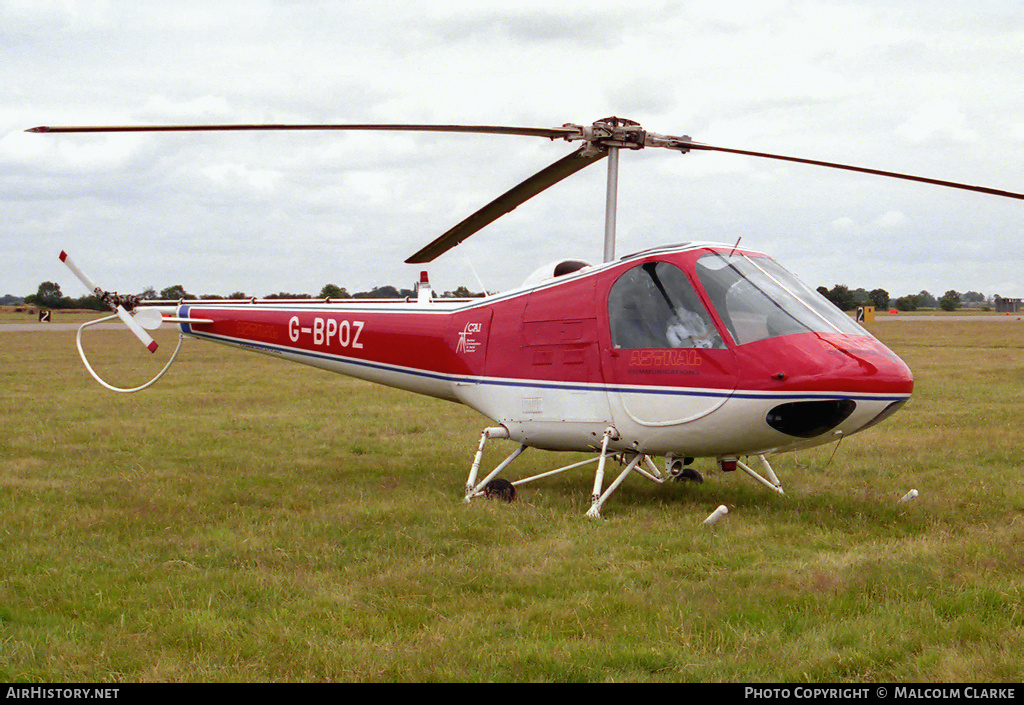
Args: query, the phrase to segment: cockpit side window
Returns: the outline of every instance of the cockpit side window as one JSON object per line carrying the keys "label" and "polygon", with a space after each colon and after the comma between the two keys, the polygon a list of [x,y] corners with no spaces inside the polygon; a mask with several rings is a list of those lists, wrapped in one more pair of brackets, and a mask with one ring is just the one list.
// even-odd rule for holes
{"label": "cockpit side window", "polygon": [[646,262],[623,273],[611,288],[608,305],[612,342],[616,348],[726,348],[706,309],[684,273],[676,266],[663,262]]}

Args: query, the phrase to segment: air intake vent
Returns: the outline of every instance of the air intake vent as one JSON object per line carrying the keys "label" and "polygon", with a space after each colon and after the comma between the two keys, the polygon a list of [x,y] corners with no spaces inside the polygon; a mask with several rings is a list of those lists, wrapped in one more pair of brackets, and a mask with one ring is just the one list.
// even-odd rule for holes
{"label": "air intake vent", "polygon": [[796,402],[779,405],[767,413],[766,422],[773,428],[787,435],[804,438],[813,438],[831,430],[848,418],[857,406],[853,400],[836,400]]}

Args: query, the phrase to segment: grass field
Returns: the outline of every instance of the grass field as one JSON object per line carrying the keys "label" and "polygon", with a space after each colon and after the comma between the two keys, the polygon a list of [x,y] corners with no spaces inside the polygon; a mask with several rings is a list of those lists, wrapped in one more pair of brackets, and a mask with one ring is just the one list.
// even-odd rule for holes
{"label": "grass field", "polygon": [[[0,681],[1020,681],[1024,675],[1024,449],[1024,322],[901,320],[871,326],[916,371],[916,393],[905,409],[886,423],[833,446],[774,459],[788,495],[777,497],[738,473],[722,474],[698,460],[705,484],[660,486],[630,478],[605,506],[599,521],[585,519],[593,476],[583,470],[525,486],[516,503],[461,502],[461,491],[484,418],[460,407],[197,341],[186,341],[181,358],[163,381],[142,394],[116,395],[102,389],[81,369],[71,332],[0,333]],[[126,384],[143,382],[152,363],[120,332],[93,331],[88,340],[103,373]],[[518,472],[542,471],[570,458],[535,451],[520,458]],[[710,530],[701,521],[722,503],[731,514]],[[487,462],[493,465],[510,447],[494,442]],[[913,487],[921,497],[905,505],[896,501]]]}

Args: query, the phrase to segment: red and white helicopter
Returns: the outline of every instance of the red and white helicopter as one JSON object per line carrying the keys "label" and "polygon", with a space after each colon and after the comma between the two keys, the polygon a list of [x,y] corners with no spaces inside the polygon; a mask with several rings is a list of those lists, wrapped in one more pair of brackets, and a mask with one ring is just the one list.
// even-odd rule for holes
{"label": "red and white helicopter", "polygon": [[[588,517],[599,517],[602,504],[634,472],[660,484],[672,479],[702,479],[689,465],[696,457],[713,457],[724,471],[739,469],[778,494],[784,491],[766,456],[833,442],[883,421],[906,403],[913,390],[913,374],[899,357],[828,301],[764,254],[726,244],[688,243],[647,250],[616,259],[614,241],[619,151],[658,147],[681,151],[715,151],[804,163],[1024,199],[1024,194],[841,164],[715,146],[646,131],[636,122],[612,117],[587,125],[568,124],[555,128],[443,125],[247,125],[83,127],[38,127],[31,132],[162,132],[204,130],[362,130],[476,133],[533,136],[583,143],[578,149],[515,186],[407,259],[408,263],[427,263],[553,184],[606,157],[608,161],[604,262],[563,261],[539,269],[520,288],[475,299],[436,298],[423,271],[415,300],[195,301],[159,302],[151,308],[98,287],[62,251],[61,258],[90,290],[99,294],[151,352],[157,346],[146,331],[170,322],[185,336],[231,345],[469,406],[496,424],[484,429],[465,485],[465,502],[498,488],[515,493],[512,487],[597,462]],[[510,483],[498,477],[526,448],[593,453],[593,458]],[[519,446],[489,473],[479,470],[485,445],[489,439],[511,439]],[[85,324],[79,331],[79,350],[88,369],[104,386],[117,391],[138,391],[158,380],[174,360],[178,349],[153,381],[131,390],[108,386],[91,368],[81,347],[81,331],[112,316]],[[625,465],[607,486],[605,468],[610,457]],[[664,470],[653,461],[664,456]]]}

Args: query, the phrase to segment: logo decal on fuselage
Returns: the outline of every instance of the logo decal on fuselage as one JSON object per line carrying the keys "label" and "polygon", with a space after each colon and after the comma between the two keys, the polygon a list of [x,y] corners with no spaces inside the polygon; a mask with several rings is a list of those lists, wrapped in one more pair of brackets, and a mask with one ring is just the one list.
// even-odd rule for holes
{"label": "logo decal on fuselage", "polygon": [[460,333],[456,351],[458,353],[474,353],[482,343],[473,336],[482,331],[482,324],[478,323],[468,322]]}

